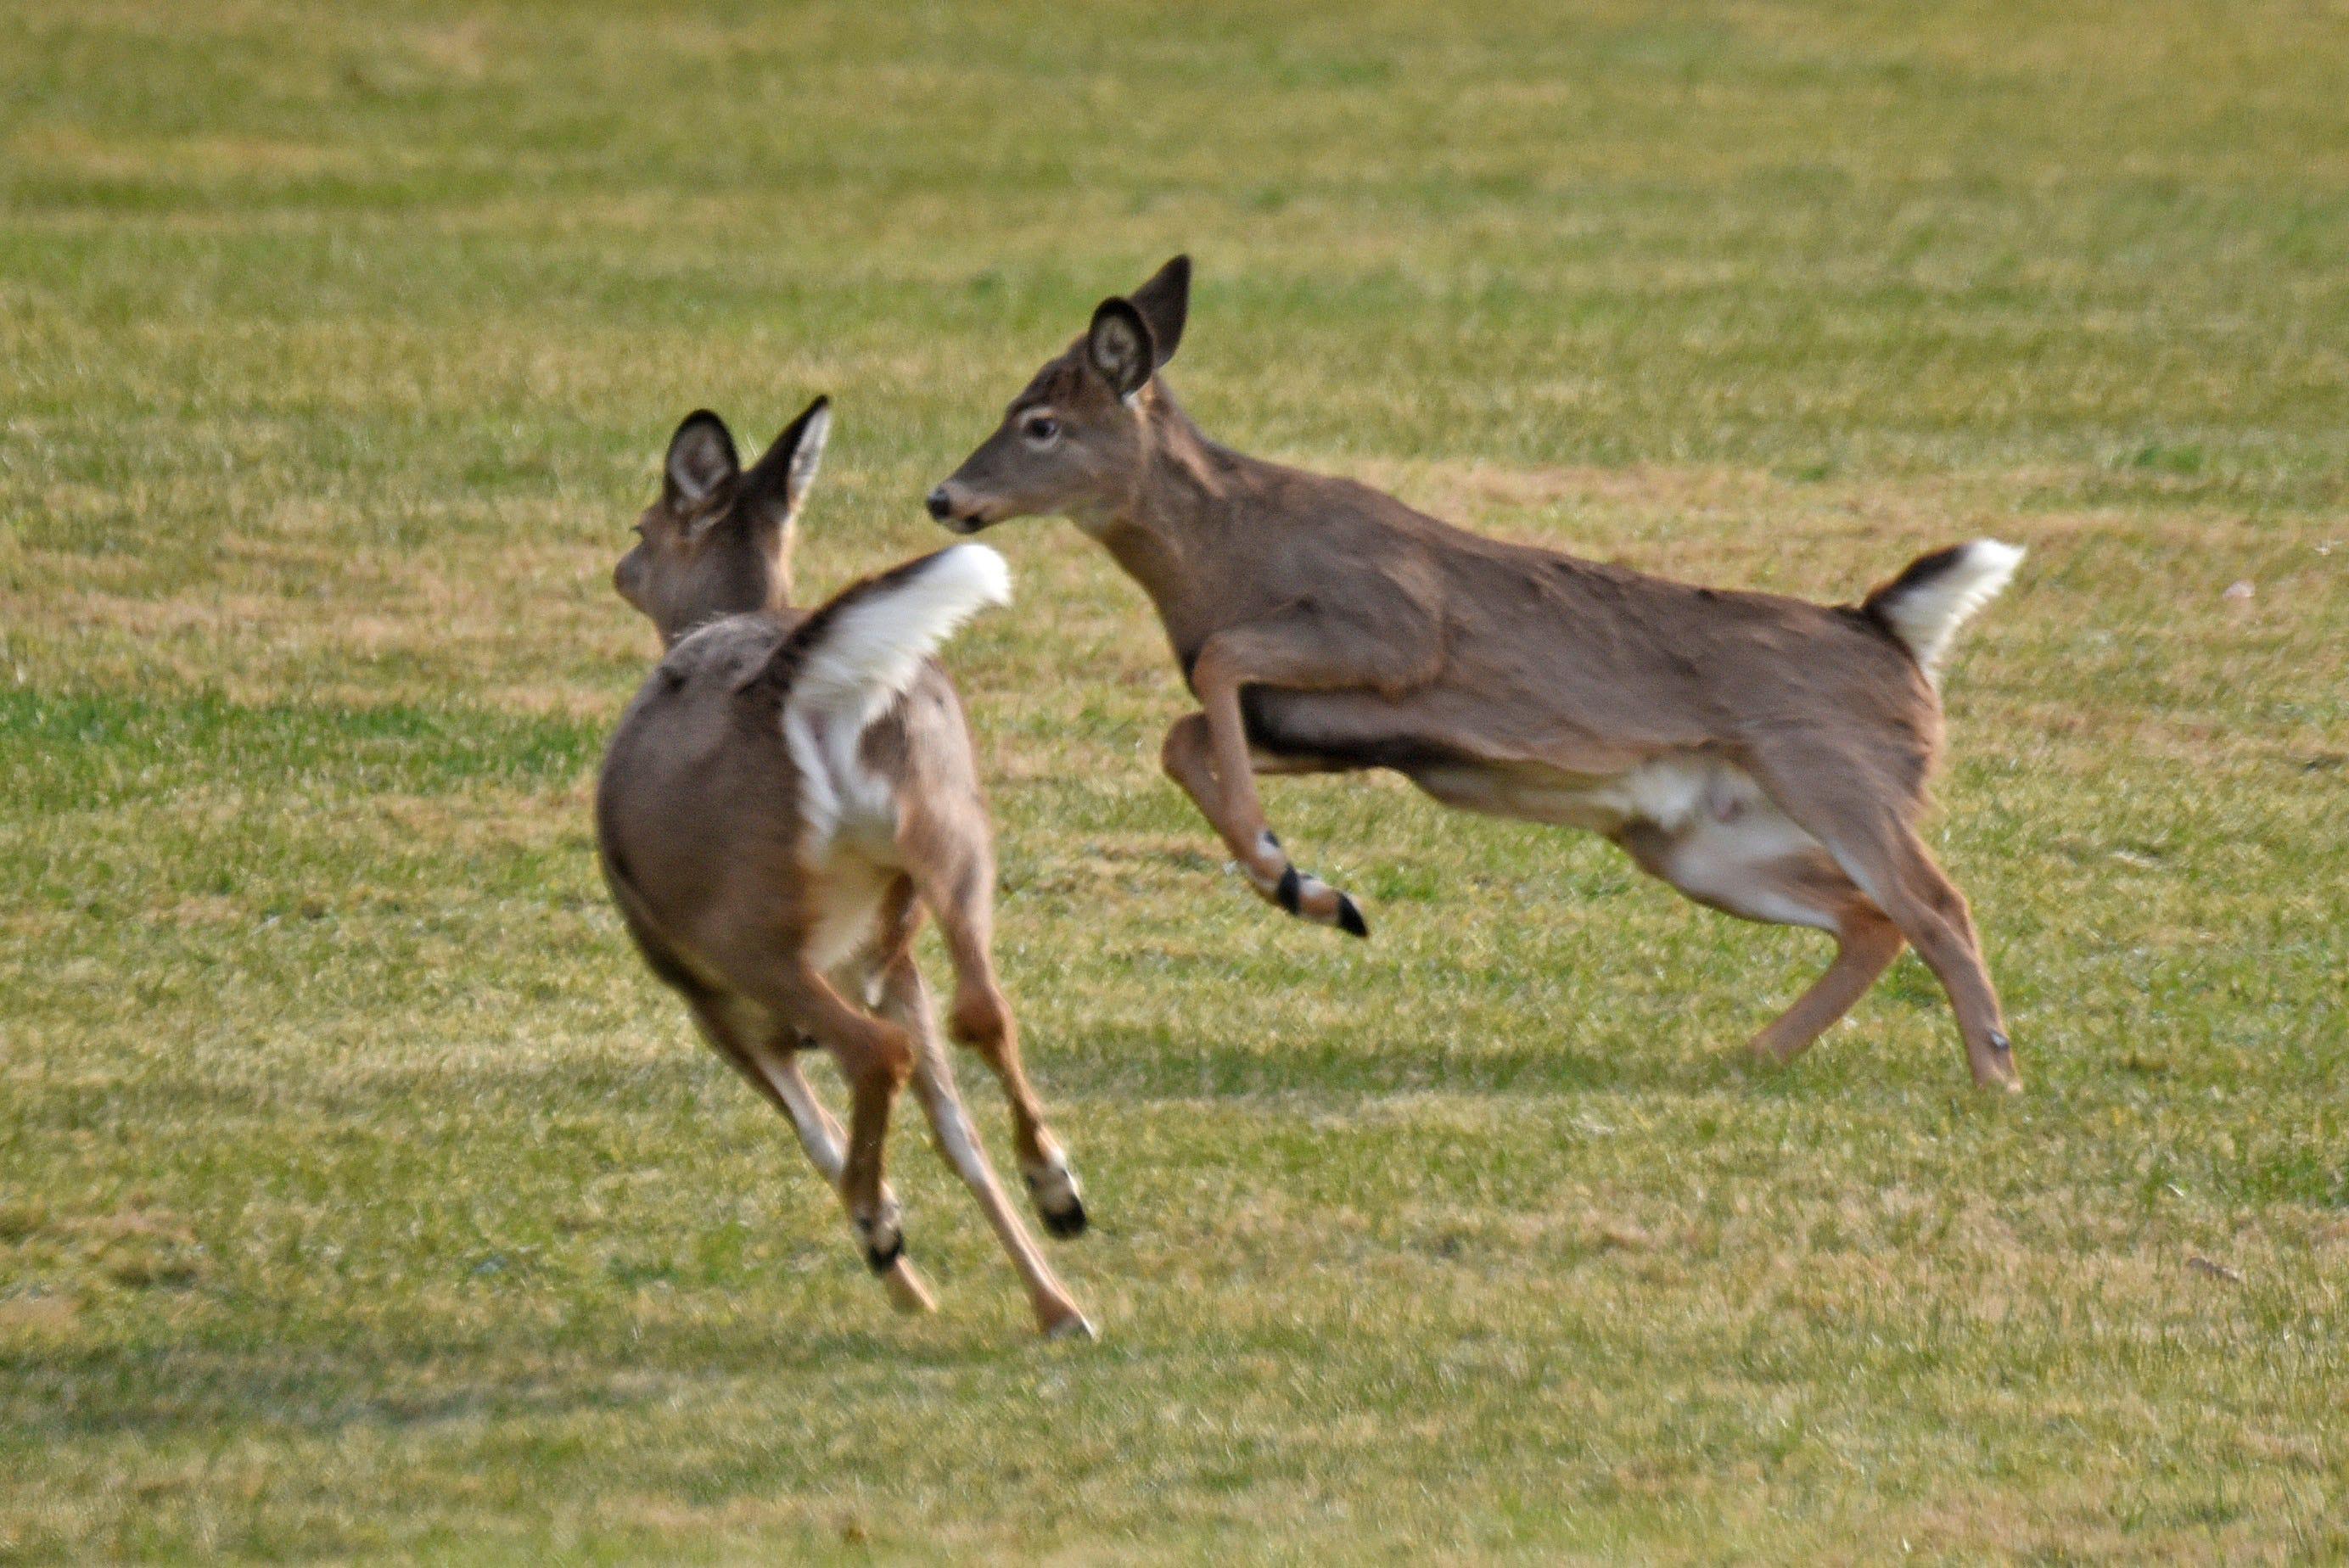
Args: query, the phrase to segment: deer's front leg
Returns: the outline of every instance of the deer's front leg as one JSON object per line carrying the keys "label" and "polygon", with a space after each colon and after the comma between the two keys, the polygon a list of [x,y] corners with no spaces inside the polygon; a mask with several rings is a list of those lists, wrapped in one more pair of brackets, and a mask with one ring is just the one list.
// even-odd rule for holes
{"label": "deer's front leg", "polygon": [[1293,914],[1366,938],[1367,923],[1353,899],[1295,866],[1264,818],[1240,710],[1239,693],[1243,684],[1317,686],[1334,683],[1311,678],[1316,672],[1309,659],[1287,656],[1263,634],[1243,628],[1210,638],[1195,664],[1191,680],[1203,709],[1170,728],[1162,755],[1166,770],[1190,795],[1226,841],[1250,883],[1261,896]]}

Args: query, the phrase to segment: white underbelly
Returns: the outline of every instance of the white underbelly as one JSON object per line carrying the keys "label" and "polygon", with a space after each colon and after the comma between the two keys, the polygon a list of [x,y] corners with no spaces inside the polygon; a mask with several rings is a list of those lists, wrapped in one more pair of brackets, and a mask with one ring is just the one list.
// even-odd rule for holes
{"label": "white underbelly", "polygon": [[1636,834],[1640,860],[1653,872],[1693,897],[1751,919],[1833,929],[1837,913],[1804,898],[1805,879],[1789,874],[1791,868],[1824,861],[1824,845],[1782,812],[1750,774],[1726,760],[1702,753],[1680,752],[1656,758],[1618,775],[1593,778],[1536,766],[1448,764],[1413,770],[1414,782],[1445,804],[1495,815],[1580,827],[1620,841]]}
{"label": "white underbelly", "polygon": [[1684,892],[1712,905],[1754,920],[1834,930],[1837,923],[1837,911],[1816,903],[1816,880],[1791,873],[1809,861],[1824,858],[1824,846],[1764,799],[1760,809],[1743,810],[1728,820],[1702,816],[1691,821],[1667,841],[1659,869],[1665,879]]}
{"label": "white underbelly", "polygon": [[1600,776],[1577,774],[1536,764],[1440,764],[1413,770],[1412,777],[1422,789],[1448,805],[1505,816],[1583,827],[1609,836],[1642,823],[1672,833],[1707,812],[1727,817],[1759,807],[1776,811],[1752,777],[1726,761],[1691,751],[1656,758],[1621,773]]}

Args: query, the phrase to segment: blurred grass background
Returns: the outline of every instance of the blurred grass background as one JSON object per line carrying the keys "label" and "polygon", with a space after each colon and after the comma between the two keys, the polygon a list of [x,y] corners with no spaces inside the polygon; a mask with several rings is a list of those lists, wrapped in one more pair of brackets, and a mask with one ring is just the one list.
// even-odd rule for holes
{"label": "blurred grass background", "polygon": [[[0,5],[0,1557],[1164,1558],[2268,1558],[2345,1553],[2349,780],[2349,6],[2326,3],[1592,5]],[[992,1242],[916,1136],[897,1140],[912,1246],[945,1287],[939,1318],[889,1318],[800,1156],[627,953],[593,870],[585,807],[599,742],[653,650],[605,581],[678,418],[708,403],[755,444],[821,390],[842,413],[801,556],[806,594],[942,540],[917,505],[1092,306],[1181,248],[1201,269],[1175,387],[1211,433],[1250,450],[1349,472],[1472,526],[1712,582],[1845,599],[1927,546],[1992,532],[2033,552],[1959,655],[1938,843],[1976,903],[2032,1092],[2012,1106],[1971,1096],[1944,1005],[1912,959],[1791,1074],[1753,1073],[1733,1048],[1826,962],[1818,941],[1695,911],[1588,840],[1443,813],[1390,781],[1276,783],[1271,811],[1303,861],[1368,898],[1367,948],[1282,921],[1243,894],[1154,759],[1180,687],[1140,593],[1064,524],[1001,531],[1023,597],[955,645],[993,786],[1005,864],[1000,959],[1101,1226],[1058,1255],[1107,1338],[1076,1354],[1032,1346]]]}

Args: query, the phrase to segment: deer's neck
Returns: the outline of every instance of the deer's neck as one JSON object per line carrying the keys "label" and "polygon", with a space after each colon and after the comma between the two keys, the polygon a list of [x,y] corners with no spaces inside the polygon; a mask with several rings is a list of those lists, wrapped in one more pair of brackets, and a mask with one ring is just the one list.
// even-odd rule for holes
{"label": "deer's neck", "polygon": [[712,621],[747,613],[786,614],[792,599],[789,538],[778,542],[772,534],[733,541],[714,558],[704,562],[668,619],[659,624],[665,646],[672,646],[686,635]]}
{"label": "deer's neck", "polygon": [[1208,439],[1162,389],[1154,386],[1147,411],[1152,437],[1140,480],[1125,503],[1083,524],[1151,597],[1179,650],[1212,631],[1217,607],[1232,603],[1233,578],[1247,576],[1247,542],[1242,526],[1252,488],[1251,460]]}

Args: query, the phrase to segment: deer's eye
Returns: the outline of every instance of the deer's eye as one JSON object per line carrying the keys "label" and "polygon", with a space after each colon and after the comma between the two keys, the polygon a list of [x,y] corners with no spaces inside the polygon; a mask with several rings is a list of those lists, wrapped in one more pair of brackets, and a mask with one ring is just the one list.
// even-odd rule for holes
{"label": "deer's eye", "polygon": [[1031,443],[1040,446],[1049,445],[1058,438],[1061,432],[1061,423],[1050,414],[1035,413],[1023,418],[1020,428],[1022,436]]}

